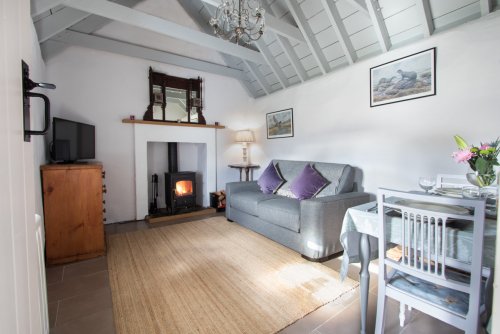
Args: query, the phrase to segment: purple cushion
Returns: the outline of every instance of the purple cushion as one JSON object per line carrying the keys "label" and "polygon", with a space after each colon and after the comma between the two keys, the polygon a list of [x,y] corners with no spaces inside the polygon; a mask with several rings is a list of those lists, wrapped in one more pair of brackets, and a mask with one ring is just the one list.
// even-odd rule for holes
{"label": "purple cushion", "polygon": [[320,174],[309,164],[303,168],[303,170],[292,182],[289,187],[290,191],[294,194],[297,199],[302,200],[311,198],[317,195],[329,182]]}
{"label": "purple cushion", "polygon": [[260,187],[261,191],[265,194],[271,194],[276,192],[281,185],[285,182],[276,168],[272,161],[271,162],[261,175],[257,182]]}

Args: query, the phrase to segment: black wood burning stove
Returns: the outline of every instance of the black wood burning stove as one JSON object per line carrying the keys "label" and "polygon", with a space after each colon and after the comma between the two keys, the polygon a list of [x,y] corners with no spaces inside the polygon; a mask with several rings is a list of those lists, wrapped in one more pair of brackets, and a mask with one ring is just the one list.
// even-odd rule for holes
{"label": "black wood burning stove", "polygon": [[165,192],[166,206],[168,211],[173,214],[181,210],[191,210],[195,208],[196,204],[196,172],[178,172],[177,157],[177,143],[170,142],[168,145],[168,156],[169,172],[165,174]]}
{"label": "black wood burning stove", "polygon": [[196,205],[196,187],[195,172],[178,172],[176,173],[165,173],[166,199],[166,206],[170,213],[174,213],[181,209],[193,209]]}

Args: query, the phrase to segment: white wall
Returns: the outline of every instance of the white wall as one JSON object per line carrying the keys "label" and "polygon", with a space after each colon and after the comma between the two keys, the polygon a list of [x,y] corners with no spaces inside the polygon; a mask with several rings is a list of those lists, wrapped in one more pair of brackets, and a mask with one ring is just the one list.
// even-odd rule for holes
{"label": "white wall", "polygon": [[[418,176],[442,173],[464,174],[467,169],[465,165],[457,165],[451,158],[452,151],[457,150],[452,136],[459,133],[471,143],[494,140],[500,135],[500,91],[500,15],[498,11],[481,19],[419,42],[358,63],[325,76],[258,100],[250,107],[255,113],[247,122],[255,124],[258,143],[252,146],[253,153],[258,155],[261,166],[274,158],[348,163],[361,169],[363,176],[363,185],[366,191],[374,193],[378,187],[392,187],[400,189],[418,189]],[[437,46],[437,94],[430,97],[370,108],[369,83],[369,71],[371,67],[427,49]],[[265,113],[292,107],[294,111],[295,136],[290,138],[266,140]]]}
{"label": "white wall", "polygon": [[[224,125],[227,116],[253,100],[249,97],[239,81],[221,76],[104,52],[77,47],[69,47],[63,52],[47,61],[47,79],[57,85],[57,90],[53,92],[53,114],[57,116],[96,125],[96,160],[102,161],[106,172],[106,183],[108,191],[106,195],[106,215],[108,223],[135,219],[134,158],[134,149],[133,126],[129,124],[123,124],[122,119],[134,115],[137,119],[141,119],[149,102],[148,69],[151,65],[154,70],[176,76],[189,77],[201,76],[204,81],[204,115],[208,123],[212,124],[217,121]],[[218,130],[220,152],[232,139],[230,130]],[[218,165],[224,165],[224,157],[220,154]],[[223,188],[223,183],[219,183],[219,188]]]}

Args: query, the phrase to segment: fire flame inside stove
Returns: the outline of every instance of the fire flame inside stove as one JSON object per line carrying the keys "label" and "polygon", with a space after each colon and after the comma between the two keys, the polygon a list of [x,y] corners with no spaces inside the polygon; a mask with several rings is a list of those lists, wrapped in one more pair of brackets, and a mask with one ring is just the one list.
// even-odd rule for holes
{"label": "fire flame inside stove", "polygon": [[177,196],[181,196],[192,195],[193,193],[193,186],[192,181],[188,181],[186,180],[184,181],[180,181],[176,182],[175,195]]}

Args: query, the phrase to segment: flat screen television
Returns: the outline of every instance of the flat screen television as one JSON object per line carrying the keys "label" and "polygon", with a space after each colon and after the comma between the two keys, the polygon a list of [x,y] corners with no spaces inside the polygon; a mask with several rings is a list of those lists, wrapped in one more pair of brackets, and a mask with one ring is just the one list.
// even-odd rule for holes
{"label": "flat screen television", "polygon": [[53,139],[51,153],[53,161],[71,163],[76,161],[95,158],[95,126],[88,124],[67,120],[61,118],[53,117]]}

